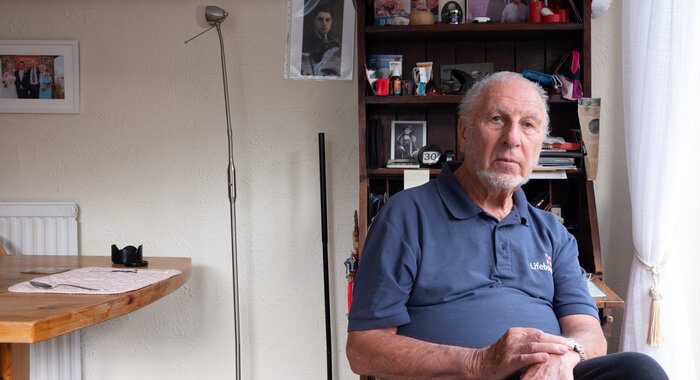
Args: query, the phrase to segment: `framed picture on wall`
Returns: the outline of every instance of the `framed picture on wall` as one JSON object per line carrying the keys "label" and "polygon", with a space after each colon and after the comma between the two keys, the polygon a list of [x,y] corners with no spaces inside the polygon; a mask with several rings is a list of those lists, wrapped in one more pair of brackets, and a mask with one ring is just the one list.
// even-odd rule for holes
{"label": "framed picture on wall", "polygon": [[337,80],[352,80],[354,63],[355,10],[352,0],[288,0],[289,14],[289,31],[287,39],[287,51],[285,65],[285,78],[290,79]]}
{"label": "framed picture on wall", "polygon": [[426,121],[392,121],[390,157],[391,160],[413,160],[417,161],[419,151],[427,142],[427,125]]}
{"label": "framed picture on wall", "polygon": [[0,113],[71,113],[76,114],[80,112],[79,82],[79,63],[78,40],[0,40]]}

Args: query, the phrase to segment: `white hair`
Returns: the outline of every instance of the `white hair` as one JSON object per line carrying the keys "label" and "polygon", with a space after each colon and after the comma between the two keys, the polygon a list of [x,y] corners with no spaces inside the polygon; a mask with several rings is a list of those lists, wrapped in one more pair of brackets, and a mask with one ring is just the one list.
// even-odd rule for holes
{"label": "white hair", "polygon": [[498,83],[522,83],[540,95],[544,112],[544,119],[545,135],[548,135],[550,131],[549,117],[548,94],[540,85],[527,79],[518,73],[505,71],[501,71],[489,75],[478,81],[467,91],[460,104],[460,116],[464,117],[467,125],[471,127],[474,123],[477,109],[481,104],[482,96],[485,90]]}

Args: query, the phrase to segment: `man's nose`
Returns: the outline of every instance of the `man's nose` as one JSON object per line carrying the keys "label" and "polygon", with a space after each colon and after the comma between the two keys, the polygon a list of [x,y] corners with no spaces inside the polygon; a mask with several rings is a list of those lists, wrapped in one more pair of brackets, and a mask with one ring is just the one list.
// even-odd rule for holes
{"label": "man's nose", "polygon": [[522,136],[522,132],[519,127],[519,125],[515,122],[509,122],[503,127],[502,141],[506,146],[511,147],[516,147],[520,145]]}

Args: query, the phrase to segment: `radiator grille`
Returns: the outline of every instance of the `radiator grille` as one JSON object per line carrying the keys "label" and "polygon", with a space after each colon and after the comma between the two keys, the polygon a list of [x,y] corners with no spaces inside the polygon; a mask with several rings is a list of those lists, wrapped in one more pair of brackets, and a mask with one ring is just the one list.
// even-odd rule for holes
{"label": "radiator grille", "polygon": [[[21,255],[43,254],[48,255],[78,255],[77,205],[73,203],[0,202],[0,242],[10,254]],[[30,380],[79,380],[81,376],[80,332],[76,331],[50,340],[30,345]]]}

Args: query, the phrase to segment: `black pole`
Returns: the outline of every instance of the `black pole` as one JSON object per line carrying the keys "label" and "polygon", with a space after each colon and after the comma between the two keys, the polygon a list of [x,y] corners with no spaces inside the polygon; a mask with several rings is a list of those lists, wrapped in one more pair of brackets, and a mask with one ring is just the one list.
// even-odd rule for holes
{"label": "black pole", "polygon": [[319,133],[319,153],[320,175],[320,191],[321,213],[321,230],[323,250],[324,295],[325,309],[325,325],[326,335],[327,357],[327,379],[331,380],[333,377],[332,362],[331,329],[330,300],[328,261],[328,240],[326,182],[325,157],[325,137],[324,133]]}

